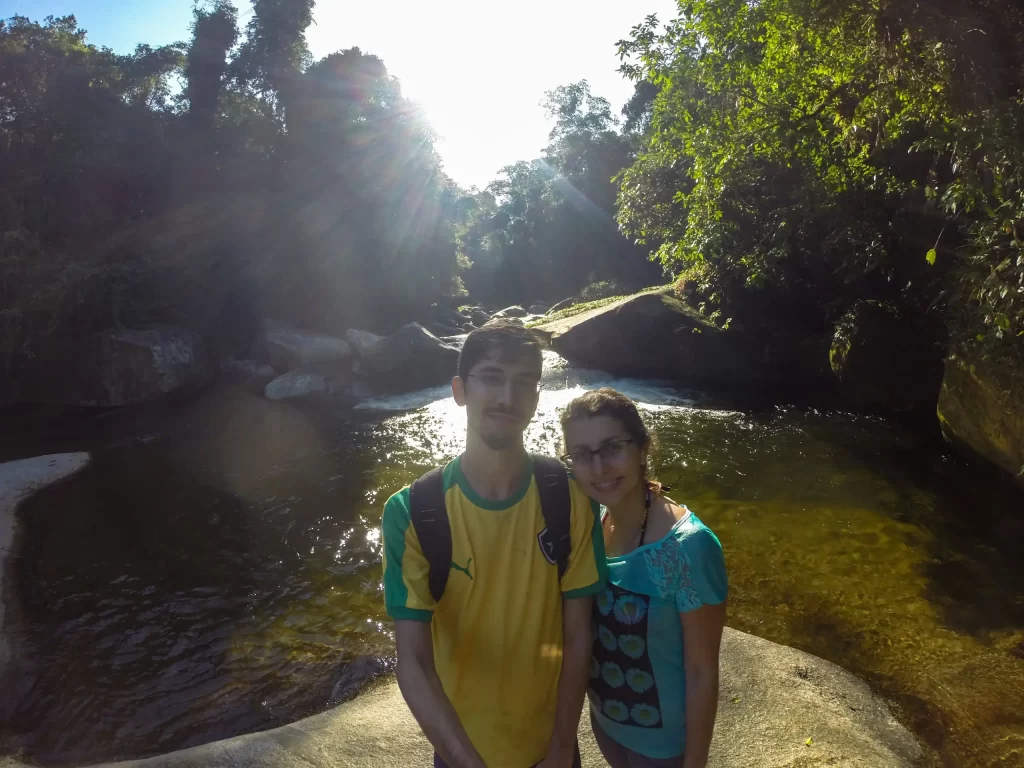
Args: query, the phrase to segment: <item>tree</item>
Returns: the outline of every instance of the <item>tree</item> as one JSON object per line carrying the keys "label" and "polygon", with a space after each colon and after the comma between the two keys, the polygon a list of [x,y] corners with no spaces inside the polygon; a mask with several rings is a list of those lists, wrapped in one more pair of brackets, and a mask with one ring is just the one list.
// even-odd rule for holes
{"label": "tree", "polygon": [[193,40],[188,52],[185,70],[188,113],[195,133],[209,133],[216,116],[227,66],[227,55],[238,40],[237,12],[234,6],[226,0],[218,0],[211,11],[197,5],[193,11]]}
{"label": "tree", "polygon": [[[738,305],[776,296],[775,306],[796,304],[827,319],[852,297],[895,299],[923,311],[955,288],[970,296],[996,336],[1022,327],[1021,266],[1013,267],[1021,210],[1019,165],[1008,160],[1020,153],[1020,53],[1024,32],[1020,9],[1003,1],[923,4],[901,0],[880,5],[823,0],[771,0],[753,5],[739,0],[699,0],[663,32],[652,16],[620,44],[626,75],[658,85],[650,140],[638,163],[622,179],[620,223],[637,238],[661,240],[660,257],[670,268],[701,270],[719,301]],[[673,185],[664,183],[680,170],[688,177]]]}

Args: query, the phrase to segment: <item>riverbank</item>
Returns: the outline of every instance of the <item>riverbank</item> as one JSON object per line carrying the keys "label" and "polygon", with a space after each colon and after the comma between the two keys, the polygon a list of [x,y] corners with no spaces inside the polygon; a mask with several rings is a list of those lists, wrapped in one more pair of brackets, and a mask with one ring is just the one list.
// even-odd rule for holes
{"label": "riverbank", "polygon": [[9,663],[9,648],[6,622],[6,595],[5,575],[7,571],[7,560],[13,544],[16,524],[15,512],[19,501],[40,488],[55,482],[82,469],[89,462],[89,453],[77,452],[39,456],[0,464],[0,597],[0,653],[0,675]]}
{"label": "riverbank", "polygon": [[[709,768],[779,768],[791,766],[918,768],[937,764],[932,754],[923,749],[914,737],[894,719],[886,704],[872,694],[865,683],[833,664],[805,653],[727,627],[723,638],[721,687],[716,731]],[[151,758],[99,765],[95,768],[375,768],[430,765],[431,748],[410,713],[393,678],[385,679],[354,699],[324,713],[267,731],[231,738]],[[605,766],[584,717],[579,730],[584,768]],[[0,759],[0,768],[24,768],[21,762]]]}

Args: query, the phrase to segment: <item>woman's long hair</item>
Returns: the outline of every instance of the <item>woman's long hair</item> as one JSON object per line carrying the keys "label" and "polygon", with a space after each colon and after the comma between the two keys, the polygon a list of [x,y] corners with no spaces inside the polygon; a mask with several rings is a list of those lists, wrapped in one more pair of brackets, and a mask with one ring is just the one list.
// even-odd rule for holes
{"label": "woman's long hair", "polygon": [[[654,437],[644,422],[635,403],[627,396],[611,388],[606,387],[596,390],[589,391],[572,400],[560,414],[560,423],[564,437],[566,429],[571,422],[577,419],[605,416],[617,420],[640,449],[648,450],[648,461],[654,446]],[[663,485],[651,476],[648,463],[643,464],[644,478],[647,488],[654,493],[662,493]]]}

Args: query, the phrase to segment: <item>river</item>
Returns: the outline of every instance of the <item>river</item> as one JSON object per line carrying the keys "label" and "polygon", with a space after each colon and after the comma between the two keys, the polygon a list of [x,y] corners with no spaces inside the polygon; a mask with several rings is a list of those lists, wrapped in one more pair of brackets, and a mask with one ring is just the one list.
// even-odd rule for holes
{"label": "river", "polygon": [[[366,679],[392,668],[393,640],[380,589],[380,512],[388,494],[461,451],[465,417],[443,389],[373,401],[354,411],[273,403],[239,389],[226,389],[150,416],[128,411],[88,417],[73,436],[34,435],[39,447],[92,450],[90,467],[24,502],[6,596],[21,662],[3,685],[18,702],[10,722],[0,724],[0,747],[43,765],[59,765],[157,753],[289,722],[352,695]],[[730,625],[825,657],[860,675],[892,703],[898,716],[954,766],[1024,767],[1024,496],[996,476],[958,461],[938,439],[884,419],[796,407],[730,410],[705,395],[573,369],[548,352],[538,416],[526,435],[531,450],[552,452],[557,444],[557,410],[576,394],[597,385],[613,385],[639,400],[658,436],[655,471],[721,537],[731,577]]]}

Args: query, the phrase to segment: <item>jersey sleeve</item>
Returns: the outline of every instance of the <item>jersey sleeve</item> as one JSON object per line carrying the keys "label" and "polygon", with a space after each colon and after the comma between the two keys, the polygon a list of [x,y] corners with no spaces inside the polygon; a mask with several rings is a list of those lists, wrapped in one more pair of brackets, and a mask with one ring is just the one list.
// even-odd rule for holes
{"label": "jersey sleeve", "polygon": [[603,536],[600,524],[600,506],[587,497],[574,480],[570,479],[570,490],[572,502],[570,525],[571,551],[568,565],[561,581],[561,587],[564,598],[578,598],[595,594],[603,589],[607,576],[607,566],[604,549]]}
{"label": "jersey sleeve", "polygon": [[677,609],[681,612],[691,611],[706,605],[718,605],[726,599],[728,592],[728,578],[721,544],[712,531],[703,525],[699,525],[685,536],[682,549],[686,561],[675,597]]}
{"label": "jersey sleeve", "polygon": [[383,560],[385,605],[387,615],[393,619],[430,622],[436,605],[429,588],[429,566],[412,525],[409,509],[410,489],[407,487],[390,497],[385,505],[382,521]]}

